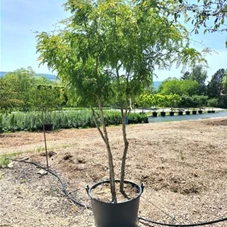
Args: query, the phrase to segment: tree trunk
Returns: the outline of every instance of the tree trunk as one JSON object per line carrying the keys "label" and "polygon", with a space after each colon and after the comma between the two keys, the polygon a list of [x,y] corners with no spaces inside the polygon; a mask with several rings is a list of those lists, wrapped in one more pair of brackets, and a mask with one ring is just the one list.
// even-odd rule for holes
{"label": "tree trunk", "polygon": [[100,134],[106,145],[108,156],[109,172],[110,186],[112,198],[112,202],[115,203],[117,202],[116,194],[115,179],[115,174],[114,169],[113,158],[109,142],[108,133],[105,125],[103,109],[102,107],[101,100],[98,98],[99,109],[102,126],[103,132],[100,128],[97,122],[94,110],[92,108],[93,116],[94,120],[97,128]]}
{"label": "tree trunk", "polygon": [[126,124],[127,108],[124,113],[123,108],[121,108],[122,120],[122,136],[123,134],[124,147],[122,159],[121,171],[120,182],[120,190],[122,194],[126,194],[124,192],[124,187],[125,171],[126,161],[128,149],[129,143],[127,139],[126,130]]}

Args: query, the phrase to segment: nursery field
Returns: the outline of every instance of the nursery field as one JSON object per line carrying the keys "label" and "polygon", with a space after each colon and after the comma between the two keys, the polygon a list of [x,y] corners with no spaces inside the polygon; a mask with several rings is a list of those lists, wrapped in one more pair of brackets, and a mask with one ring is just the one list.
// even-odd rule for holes
{"label": "nursery field", "polygon": [[[127,128],[130,145],[126,169],[126,178],[139,184],[144,183],[145,189],[140,201],[139,216],[159,222],[178,224],[189,224],[210,221],[227,217],[227,118],[220,118],[190,121],[128,125]],[[0,226],[25,227],[95,227],[91,210],[78,207],[61,192],[61,185],[52,174],[40,175],[40,169],[33,165],[20,162],[12,162],[9,168],[0,168]],[[107,155],[104,144],[96,129],[70,129],[58,130],[46,133],[50,168],[55,171],[67,185],[67,189],[71,196],[85,205],[90,207],[90,202],[84,188],[92,183],[107,179],[108,175]],[[16,132],[0,134],[0,157],[10,156],[14,158],[38,162],[45,166],[45,158],[43,136],[42,132]],[[120,165],[120,158],[122,150],[121,126],[108,127],[110,139],[115,159],[115,168],[118,176]],[[150,226],[156,227],[160,225],[140,221],[137,227]],[[211,226],[227,227],[227,220]]]}

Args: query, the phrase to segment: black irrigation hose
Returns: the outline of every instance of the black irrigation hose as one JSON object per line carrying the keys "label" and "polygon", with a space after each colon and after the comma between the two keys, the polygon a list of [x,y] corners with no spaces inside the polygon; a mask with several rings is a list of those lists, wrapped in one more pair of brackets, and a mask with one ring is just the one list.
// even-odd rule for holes
{"label": "black irrigation hose", "polygon": [[227,218],[224,218],[211,221],[197,223],[189,224],[171,224],[159,222],[153,221],[149,219],[141,218],[143,217],[138,217],[139,222],[140,220],[154,224],[165,226],[174,227],[189,227],[200,226],[209,225],[221,222],[227,221]]}
{"label": "black irrigation hose", "polygon": [[64,183],[63,182],[59,176],[50,169],[39,164],[35,162],[31,161],[22,160],[18,160],[14,159],[13,161],[25,163],[35,165],[35,166],[48,172],[57,178],[60,183],[62,187],[61,189],[64,194],[72,201],[77,205],[84,208],[90,209],[90,207],[83,204],[74,199],[69,193],[66,188],[67,188],[66,184]]}
{"label": "black irrigation hose", "polygon": [[[66,186],[58,175],[48,168],[44,167],[36,162],[23,160],[17,160],[15,159],[12,161],[21,162],[34,165],[39,168],[43,169],[51,174],[56,177],[62,186],[62,192],[72,201],[77,205],[84,208],[91,209],[91,207],[87,206],[86,206],[83,204],[74,199],[68,192],[66,188]],[[197,223],[189,224],[171,224],[159,222],[153,221],[149,219],[141,218],[143,217],[138,217],[138,219],[140,222],[142,221],[146,222],[163,226],[176,227],[187,227],[202,226],[209,225],[221,222],[227,221],[227,218],[218,219],[211,221]]]}

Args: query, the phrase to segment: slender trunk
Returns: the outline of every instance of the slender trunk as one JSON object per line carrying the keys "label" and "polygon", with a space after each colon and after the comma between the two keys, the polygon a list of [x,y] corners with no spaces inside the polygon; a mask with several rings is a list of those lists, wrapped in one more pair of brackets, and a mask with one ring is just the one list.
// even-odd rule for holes
{"label": "slender trunk", "polygon": [[46,135],[45,126],[43,123],[43,128],[44,138],[45,150],[46,162],[47,168],[49,168],[48,155],[47,144],[46,139]]}
{"label": "slender trunk", "polygon": [[48,155],[47,145],[46,138],[46,132],[45,128],[44,115],[43,111],[42,112],[43,129],[44,139],[45,150],[46,162],[47,168],[49,168]]}
{"label": "slender trunk", "polygon": [[120,185],[120,191],[122,194],[126,194],[124,192],[124,187],[125,171],[126,161],[128,149],[129,143],[127,139],[126,128],[126,124],[127,108],[124,113],[123,107],[121,107],[122,123],[122,132],[124,144],[124,148],[123,152],[121,168]]}
{"label": "slender trunk", "polygon": [[103,109],[101,103],[101,101],[98,97],[98,102],[99,106],[100,116],[102,124],[102,126],[103,132],[100,128],[98,124],[96,119],[94,110],[92,108],[93,116],[94,120],[97,128],[100,134],[106,145],[108,156],[109,172],[110,186],[112,198],[112,202],[115,203],[117,202],[116,194],[115,179],[115,174],[114,169],[113,158],[109,142],[108,133],[105,125]]}

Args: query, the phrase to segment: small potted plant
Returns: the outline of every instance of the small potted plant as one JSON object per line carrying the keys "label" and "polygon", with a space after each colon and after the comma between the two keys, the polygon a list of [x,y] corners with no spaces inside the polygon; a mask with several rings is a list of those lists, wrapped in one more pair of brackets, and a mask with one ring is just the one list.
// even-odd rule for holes
{"label": "small potted plant", "polygon": [[195,109],[193,109],[192,112],[193,115],[196,115],[197,114],[197,110]]}
{"label": "small potted plant", "polygon": [[[108,158],[108,171],[109,179],[97,183],[86,189],[91,199],[96,226],[101,227],[124,227],[135,226],[139,207],[139,199],[143,191],[143,187],[133,182],[125,180],[125,172],[127,155],[129,147],[129,143],[126,131],[126,120],[129,113],[130,102],[134,102],[136,97],[150,87],[152,82],[154,66],[167,67],[166,61],[171,63],[180,59],[188,61],[192,60],[191,55],[199,57],[199,53],[194,50],[187,51],[188,47],[183,40],[187,40],[184,33],[179,33],[178,25],[174,26],[167,16],[161,15],[159,10],[155,6],[153,10],[144,10],[144,6],[140,2],[122,1],[74,1],[68,0],[65,6],[72,14],[69,20],[65,21],[66,25],[65,29],[50,34],[43,32],[38,34],[37,50],[40,54],[39,60],[57,72],[63,83],[69,86],[74,92],[78,102],[90,108],[98,131],[105,145]],[[122,146],[121,168],[119,179],[116,179],[112,151],[109,140],[108,130],[106,126],[103,107],[103,103],[114,104],[120,107],[123,145]],[[96,197],[95,190],[101,190],[102,187],[106,187],[110,190],[108,202]],[[124,203],[118,200],[116,190],[125,198]],[[157,35],[152,36],[151,31],[156,31]],[[133,193],[128,193],[127,188],[132,189]],[[165,31],[165,38],[161,32],[161,30]],[[166,40],[172,43],[166,46]]]}
{"label": "small potted plant", "polygon": [[202,114],[203,112],[202,108],[201,107],[198,111],[199,114]]}
{"label": "small potted plant", "polygon": [[190,115],[191,111],[188,109],[186,109],[185,112],[186,115]]}
{"label": "small potted plant", "polygon": [[157,102],[160,107],[162,107],[162,109],[160,113],[161,116],[164,117],[166,116],[166,113],[164,109],[168,104],[167,105],[168,101],[168,100],[166,96],[164,95],[157,94],[156,96]]}
{"label": "small potted plant", "polygon": [[169,113],[170,116],[174,116],[174,108],[176,108],[181,100],[181,97],[179,95],[175,94],[171,94],[167,96],[168,102],[171,108],[171,109]]}
{"label": "small potted plant", "polygon": [[183,110],[182,109],[178,109],[178,115],[181,116],[183,115]]}

